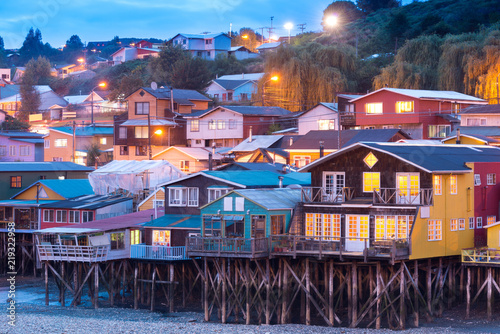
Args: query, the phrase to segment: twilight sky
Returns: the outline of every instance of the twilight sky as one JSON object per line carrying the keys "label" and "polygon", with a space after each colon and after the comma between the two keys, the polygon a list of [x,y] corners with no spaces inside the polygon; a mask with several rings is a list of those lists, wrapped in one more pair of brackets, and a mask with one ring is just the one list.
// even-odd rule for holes
{"label": "twilight sky", "polygon": [[[273,26],[277,35],[286,36],[289,32],[283,27],[286,22],[293,22],[294,28],[291,32],[292,36],[300,32],[296,24],[306,23],[306,31],[321,31],[322,12],[333,0],[191,0],[35,0],[0,0],[0,12],[3,18],[0,22],[0,36],[4,38],[5,48],[20,48],[30,27],[40,29],[44,43],[49,42],[53,48],[65,44],[71,35],[77,34],[83,42],[110,40],[115,36],[124,37],[169,39],[178,33],[225,32],[229,31],[231,22],[233,32],[243,27],[249,27],[261,33],[260,27],[268,27],[272,24],[270,17],[274,15]],[[266,38],[268,33],[264,30]]]}

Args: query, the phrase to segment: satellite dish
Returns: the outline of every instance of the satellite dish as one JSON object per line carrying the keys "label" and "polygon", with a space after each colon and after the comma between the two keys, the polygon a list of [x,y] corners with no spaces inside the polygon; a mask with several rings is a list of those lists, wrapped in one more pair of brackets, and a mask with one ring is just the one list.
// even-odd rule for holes
{"label": "satellite dish", "polygon": [[151,84],[151,88],[154,90],[156,90],[158,88],[157,83],[153,81]]}

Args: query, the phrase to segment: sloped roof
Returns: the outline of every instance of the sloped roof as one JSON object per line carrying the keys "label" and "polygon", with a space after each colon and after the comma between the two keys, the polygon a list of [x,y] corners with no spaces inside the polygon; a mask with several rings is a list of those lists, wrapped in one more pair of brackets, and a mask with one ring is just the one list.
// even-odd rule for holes
{"label": "sloped roof", "polygon": [[19,94],[20,86],[21,85],[6,85],[5,87],[1,87],[0,85],[0,99],[3,99],[12,96],[16,96],[14,95]]}
{"label": "sloped roof", "polygon": [[279,47],[282,43],[280,42],[274,42],[270,43],[266,43],[262,44],[255,49],[259,50],[266,49],[270,49]]}
{"label": "sloped roof", "polygon": [[[399,132],[403,137],[410,138],[406,133],[398,129],[364,129],[362,130],[342,130],[340,134],[341,138],[341,147],[345,147],[357,142],[365,141],[374,142],[390,142]],[[338,149],[338,131],[332,130],[325,131],[317,130],[313,130],[304,135],[294,142],[289,148],[291,150],[314,149],[319,149],[319,142],[324,141],[324,149],[329,150]]]}
{"label": "sloped roof", "polygon": [[464,109],[459,113],[462,114],[500,114],[500,104],[490,104],[486,105],[478,105],[470,106]]}
{"label": "sloped roof", "polygon": [[13,171],[24,172],[34,172],[65,171],[79,171],[90,172],[95,169],[88,167],[73,163],[74,162],[0,162],[0,172],[9,172]]}
{"label": "sloped roof", "polygon": [[[90,126],[80,127],[76,126],[75,129],[75,136],[86,136],[107,135],[113,135],[113,126]],[[51,130],[62,132],[73,136],[73,128],[70,126],[63,126],[61,127],[55,127],[49,128],[50,132]]]}
{"label": "sloped roof", "polygon": [[84,102],[89,95],[75,95],[71,96],[64,96],[64,100],[65,100],[70,104],[80,104]]}
{"label": "sloped roof", "polygon": [[247,116],[280,116],[289,115],[293,112],[279,107],[259,106],[228,106],[219,106],[215,108],[207,110],[194,112],[190,114],[182,115],[186,118],[196,118],[205,116],[217,110],[221,109],[225,109],[230,110],[236,113]]}
{"label": "sloped roof", "polygon": [[173,39],[180,35],[181,36],[192,39],[208,39],[217,37],[221,35],[224,35],[230,38],[227,34],[223,33],[202,34],[188,34],[180,33],[171,38]]}
{"label": "sloped roof", "polygon": [[253,80],[257,81],[261,79],[264,75],[266,73],[260,72],[262,73],[247,73],[228,75],[224,75],[219,77],[218,79],[223,80]]}
{"label": "sloped roof", "polygon": [[330,154],[311,163],[300,169],[299,171],[307,171],[316,166],[334,157],[348,152],[360,147],[366,147],[370,149],[388,154],[430,173],[443,173],[452,172],[459,173],[472,172],[464,163],[471,162],[500,162],[500,148],[484,145],[425,145],[394,143],[382,143],[360,142]]}
{"label": "sloped roof", "polygon": [[283,135],[253,135],[251,143],[248,138],[244,140],[239,144],[229,151],[229,153],[236,152],[250,152],[255,150],[259,148],[268,148],[282,138],[283,138]]}
{"label": "sloped roof", "polygon": [[66,179],[62,180],[56,179],[47,179],[43,180],[40,180],[27,187],[18,193],[11,197],[14,198],[23,193],[34,186],[38,183],[51,190],[63,197],[67,199],[84,195],[89,195],[94,194],[93,190],[88,179]]}
{"label": "sloped roof", "polygon": [[391,92],[419,99],[443,100],[463,102],[487,104],[487,101],[476,97],[452,91],[423,90],[408,89],[392,88],[383,88],[367,94],[356,98],[348,102],[353,102],[385,90]]}
{"label": "sloped roof", "polygon": [[231,163],[223,165],[217,167],[216,170],[263,170],[281,173],[286,165],[281,163],[265,163],[235,162],[231,162]]}
{"label": "sloped roof", "polygon": [[[492,126],[461,126],[459,127],[461,134],[478,135],[486,136],[491,137],[499,137],[500,135],[500,127]],[[450,134],[450,136],[456,135],[456,129],[454,129]]]}
{"label": "sloped roof", "polygon": [[[483,135],[471,134],[465,134],[461,133],[460,137],[466,137],[479,140],[480,141],[482,141],[486,143],[500,143],[500,140],[488,137]],[[443,143],[451,139],[453,139],[457,137],[456,133],[455,131],[455,135],[453,135],[441,140]]]}
{"label": "sloped roof", "polygon": [[[160,155],[165,153],[171,150],[176,150],[185,154],[199,161],[204,160],[208,160],[209,158],[209,153],[212,151],[207,149],[199,147],[182,147],[172,146],[154,155],[153,158]],[[215,160],[220,160],[224,157],[223,156],[217,153],[215,153],[212,158]]]}
{"label": "sloped roof", "polygon": [[29,139],[27,138],[34,139],[39,139],[44,137],[44,135],[39,133],[34,132],[20,131],[0,131],[0,136],[3,136],[8,137],[14,139]]}
{"label": "sloped roof", "polygon": [[163,216],[148,222],[143,225],[143,227],[152,227],[171,228],[194,229],[200,229],[201,225],[202,219],[200,215],[175,214],[166,214]]}
{"label": "sloped roof", "polygon": [[[173,89],[174,101],[178,101],[176,99],[185,100],[212,101],[208,98],[202,94],[194,90],[180,89]],[[141,89],[156,97],[158,99],[170,99],[170,88],[159,88],[155,90],[149,87],[143,87],[137,90]]]}
{"label": "sloped roof", "polygon": [[[89,195],[83,195],[51,203],[41,205],[41,207],[50,208],[58,208],[79,209],[94,210],[108,206],[127,201],[132,201],[132,197],[126,197],[122,195],[98,195],[93,194]],[[91,188],[89,182],[89,187]]]}
{"label": "sloped roof", "polygon": [[231,80],[215,79],[213,81],[222,87],[227,90],[233,90],[249,82],[254,82],[251,80]]}
{"label": "sloped roof", "polygon": [[[52,92],[54,95],[58,97],[52,90],[49,85],[37,85],[35,86],[34,86],[36,90],[40,95],[44,94],[48,92]],[[0,100],[0,103],[21,101],[21,98],[20,93],[16,93],[18,94],[11,95]],[[67,103],[64,99],[60,98],[60,99],[64,101],[63,103]],[[41,95],[42,103],[43,105],[43,99]],[[45,109],[41,107],[40,107],[39,109]],[[51,103],[54,104],[56,103]]]}
{"label": "sloped roof", "polygon": [[269,210],[294,209],[297,203],[301,201],[301,189],[277,188],[273,189],[240,189],[232,191]]}

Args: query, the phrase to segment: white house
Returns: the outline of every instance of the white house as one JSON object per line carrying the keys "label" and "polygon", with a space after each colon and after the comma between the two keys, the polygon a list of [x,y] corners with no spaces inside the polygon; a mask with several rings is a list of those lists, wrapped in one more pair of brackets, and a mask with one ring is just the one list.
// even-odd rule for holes
{"label": "white house", "polygon": [[466,108],[460,112],[461,118],[461,126],[500,126],[500,104],[490,104],[486,105],[471,106]]}
{"label": "white house", "polygon": [[309,131],[320,130],[338,130],[338,112],[336,103],[322,103],[324,102],[318,104],[314,107],[302,113],[298,118],[298,135],[306,135]]}
{"label": "white house", "polygon": [[156,48],[151,48],[129,47],[122,47],[114,53],[111,56],[113,60],[113,65],[118,65],[123,63],[127,61],[138,59],[145,59],[151,57],[158,57],[161,50]]}
{"label": "white house", "polygon": [[245,47],[243,46],[236,46],[231,48],[229,52],[229,55],[234,55],[236,59],[241,60],[246,59],[255,58],[259,56],[259,54],[251,51]]}
{"label": "white house", "polygon": [[178,34],[171,39],[170,41],[174,46],[181,45],[183,49],[190,52],[193,57],[200,57],[209,60],[214,60],[217,55],[220,54],[228,55],[231,49],[231,37],[230,37],[224,33],[217,33],[215,34]]}
{"label": "white house", "polygon": [[12,81],[11,80],[11,70],[8,68],[0,68],[0,75],[2,80],[8,82]]}

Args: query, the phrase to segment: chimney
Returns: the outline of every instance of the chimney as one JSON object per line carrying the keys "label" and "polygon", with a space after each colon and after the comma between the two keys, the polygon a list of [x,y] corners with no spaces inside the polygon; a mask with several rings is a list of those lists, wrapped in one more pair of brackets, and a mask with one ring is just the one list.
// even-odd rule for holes
{"label": "chimney", "polygon": [[324,141],[319,141],[319,146],[320,144],[319,151],[319,156],[321,159],[324,155]]}
{"label": "chimney", "polygon": [[252,126],[250,126],[249,131],[249,138],[248,142],[251,143],[252,141]]}
{"label": "chimney", "polygon": [[213,156],[212,152],[209,152],[208,159],[209,167],[209,171],[212,171],[213,169]]}
{"label": "chimney", "polygon": [[289,142],[289,146],[292,146],[293,144],[293,140],[294,142],[293,137],[290,137]]}
{"label": "chimney", "polygon": [[278,176],[279,182],[279,188],[283,188],[283,181],[284,177],[282,176]]}
{"label": "chimney", "polygon": [[174,103],[173,88],[174,87],[170,86],[170,103],[171,111],[173,114],[174,110]]}
{"label": "chimney", "polygon": [[461,144],[460,132],[460,128],[458,128],[456,134],[456,144]]}
{"label": "chimney", "polygon": [[244,73],[242,73],[242,79],[244,79]]}

